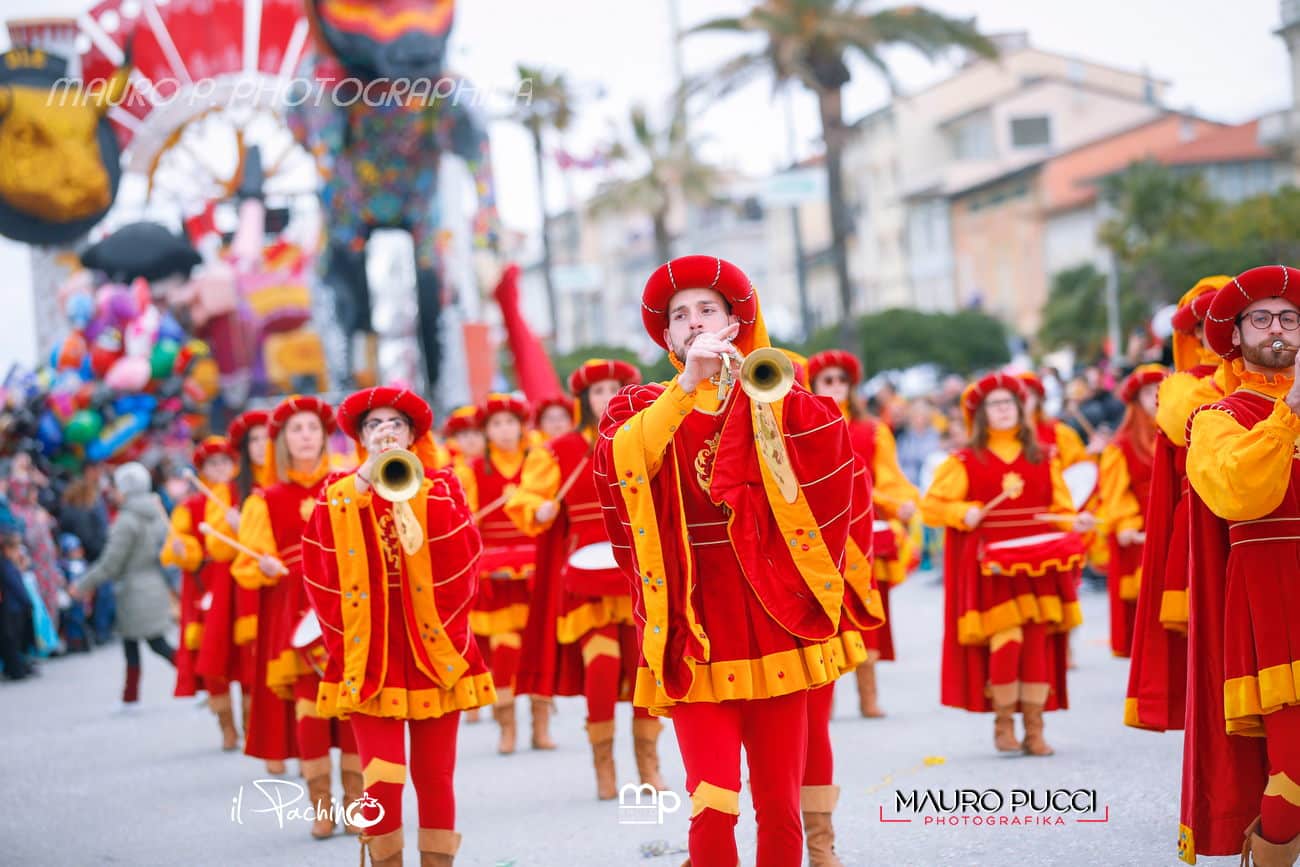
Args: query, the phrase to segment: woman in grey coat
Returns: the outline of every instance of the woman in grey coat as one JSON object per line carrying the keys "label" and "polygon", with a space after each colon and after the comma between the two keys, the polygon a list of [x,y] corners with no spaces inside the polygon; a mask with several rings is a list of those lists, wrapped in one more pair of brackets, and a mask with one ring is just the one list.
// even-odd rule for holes
{"label": "woman in grey coat", "polygon": [[86,599],[103,581],[114,581],[117,602],[116,627],[122,636],[127,666],[123,700],[125,708],[130,709],[138,702],[140,671],[140,640],[145,640],[151,649],[174,665],[174,652],[164,635],[171,625],[171,589],[161,568],[159,555],[169,530],[158,498],[151,490],[151,478],[144,466],[135,462],[122,465],[114,473],[114,482],[122,497],[122,506],[110,530],[104,552],[73,588],[73,596]]}

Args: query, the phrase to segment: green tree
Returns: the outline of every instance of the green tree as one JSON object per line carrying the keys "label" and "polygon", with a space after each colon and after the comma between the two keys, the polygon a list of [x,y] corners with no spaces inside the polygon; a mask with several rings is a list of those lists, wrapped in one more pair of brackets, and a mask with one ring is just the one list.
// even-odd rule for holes
{"label": "green tree", "polygon": [[574,114],[574,98],[564,73],[551,73],[540,68],[519,64],[517,68],[518,88],[528,88],[529,100],[516,100],[510,118],[526,128],[532,140],[536,161],[537,181],[542,223],[543,274],[549,312],[553,329],[558,327],[558,308],[553,276],[553,257],[549,227],[545,173],[544,138],[548,132],[564,132],[571,125]]}
{"label": "green tree", "polygon": [[762,0],[743,16],[720,18],[704,22],[687,33],[728,32],[761,36],[763,44],[731,59],[691,84],[689,89],[719,98],[758,78],[771,77],[779,87],[793,81],[806,87],[817,97],[824,144],[832,234],[832,254],[839,291],[842,322],[851,322],[853,295],[848,269],[847,241],[850,226],[845,201],[842,161],[848,130],[843,121],[842,88],[852,79],[848,59],[855,56],[867,62],[894,88],[894,80],[882,50],[903,44],[932,59],[957,46],[985,57],[996,56],[996,46],[977,32],[972,22],[951,18],[919,6],[910,5],[871,12],[864,11],[865,0]]}
{"label": "green tree", "polygon": [[[1107,315],[1105,294],[1107,277],[1090,264],[1065,270],[1054,275],[1038,336],[1041,348],[1048,351],[1070,346],[1083,358],[1093,358],[1100,355],[1107,337]],[[1124,333],[1141,324],[1150,313],[1151,307],[1128,286],[1120,285],[1120,309],[1121,329]]]}
{"label": "green tree", "polygon": [[[855,331],[861,339],[857,350],[867,376],[886,370],[901,369],[932,362],[946,371],[964,374],[1001,365],[1010,360],[1006,326],[999,320],[979,311],[965,310],[955,313],[931,313],[899,308],[886,310],[860,317],[855,321]],[[843,345],[839,326],[830,326],[817,331],[809,341],[796,349],[806,355]]]}
{"label": "green tree", "polygon": [[604,184],[588,202],[588,210],[595,215],[611,213],[641,213],[651,217],[658,260],[664,263],[672,258],[672,241],[668,220],[675,194],[693,204],[710,204],[716,202],[716,193],[722,182],[722,175],[715,167],[699,159],[688,139],[684,107],[678,102],[665,128],[655,128],[643,106],[633,106],[629,116],[630,143],[617,145],[611,152],[612,159],[635,163],[641,170],[639,174]]}

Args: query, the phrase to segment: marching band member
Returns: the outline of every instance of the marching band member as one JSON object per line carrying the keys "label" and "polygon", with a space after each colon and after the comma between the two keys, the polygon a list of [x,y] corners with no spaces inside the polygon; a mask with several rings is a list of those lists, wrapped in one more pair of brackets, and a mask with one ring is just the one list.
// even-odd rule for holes
{"label": "marching band member", "polygon": [[[237,502],[235,507],[242,512],[243,505],[255,489],[267,449],[269,412],[265,410],[250,410],[236,417],[230,424],[227,437],[238,454],[238,469],[233,483]],[[235,607],[234,642],[238,648],[242,673],[240,680],[245,689],[241,691],[243,726],[246,734],[250,717],[252,688],[256,677],[254,640],[256,636],[258,593],[240,585],[235,581]]]}
{"label": "marching band member", "polygon": [[[524,434],[530,411],[522,399],[506,394],[490,394],[481,410],[488,445],[485,453],[471,462],[472,476],[467,492],[483,542],[478,596],[468,618],[492,671],[498,700],[492,711],[500,729],[498,752],[504,755],[516,751],[515,678],[519,664],[523,631],[527,623],[536,556],[536,542],[516,527],[503,508],[520,483],[526,452]],[[549,732],[550,700],[534,695],[531,700],[533,749],[555,749]]]}
{"label": "marching band member", "polygon": [[889,427],[869,417],[854,405],[850,396],[862,377],[861,364],[852,354],[837,350],[815,354],[808,362],[812,393],[832,397],[846,416],[855,453],[862,457],[871,476],[870,483],[876,532],[873,559],[876,586],[880,594],[884,615],[884,625],[863,633],[869,657],[854,670],[858,685],[860,714],[868,719],[885,716],[879,706],[875,662],[895,660],[892,626],[888,617],[890,588],[905,581],[912,556],[911,538],[907,526],[916,512],[920,492],[907,480],[898,464],[895,440]]}
{"label": "marching band member", "polygon": [[[555,694],[585,694],[587,705],[586,729],[592,750],[599,800],[613,799],[619,794],[613,755],[616,701],[631,699],[637,656],[630,586],[611,558],[606,569],[582,569],[570,563],[576,551],[609,543],[591,459],[599,422],[610,400],[622,387],[641,383],[639,372],[627,362],[591,358],[572,373],[568,384],[580,407],[578,429],[551,440],[546,446],[531,450],[525,460],[521,483],[505,506],[506,513],[525,534],[539,538],[537,576],[519,676],[519,691],[547,698]],[[640,781],[663,790],[656,744],[663,725],[640,706],[633,714],[633,738]]]}
{"label": "marching band member", "polygon": [[1078,433],[1069,425],[1045,415],[1042,408],[1046,395],[1045,386],[1037,375],[1029,370],[1018,374],[1025,388],[1025,399],[1026,415],[1030,420],[1039,442],[1050,457],[1057,457],[1062,470],[1081,462],[1097,462],[1097,455],[1093,452],[1100,449],[1100,440],[1086,445]]}
{"label": "marching band member", "polygon": [[[228,672],[224,664],[224,654],[217,654],[220,635],[210,640],[206,668],[210,675],[206,678],[200,670],[199,661],[204,641],[206,616],[216,592],[220,592],[226,605],[230,600],[229,588],[218,588],[228,567],[228,560],[219,562],[209,558],[208,541],[199,529],[205,522],[229,530],[228,507],[209,502],[201,492],[196,492],[173,510],[169,535],[159,557],[162,565],[178,567],[182,573],[180,597],[181,625],[181,643],[175,654],[177,678],[174,694],[179,697],[193,696],[200,689],[208,691],[208,704],[216,716],[222,733],[222,749],[231,751],[238,746],[230,701]],[[226,439],[209,436],[195,447],[191,459],[203,484],[225,490],[234,473],[234,453]],[[226,555],[226,550],[217,549],[216,553]]]}
{"label": "marching band member", "polygon": [[1188,714],[1185,740],[1183,824],[1189,862],[1197,853],[1223,855],[1241,845],[1242,861],[1264,867],[1288,867],[1300,860],[1300,696],[1295,673],[1300,671],[1300,598],[1296,593],[1296,564],[1300,559],[1300,468],[1295,458],[1300,431],[1300,353],[1300,269],[1266,265],[1241,273],[1215,295],[1204,325],[1209,344],[1229,362],[1227,396],[1194,412],[1188,431],[1187,475],[1194,493],[1191,501],[1192,577],[1189,583],[1189,643]]}
{"label": "marching band member", "polygon": [[[455,831],[454,773],[460,710],[494,702],[493,684],[468,624],[467,613],[474,596],[481,542],[460,486],[450,468],[437,469],[428,403],[406,389],[378,387],[353,394],[339,406],[339,426],[357,442],[363,462],[354,472],[332,476],[320,494],[303,538],[305,586],[321,625],[328,658],[316,703],[323,717],[349,718],[361,753],[365,795],[361,809],[377,802],[384,812],[362,838],[374,865],[399,867],[402,862],[402,792],[408,773],[406,735],[411,741],[409,773],[418,798],[420,863],[426,867],[451,866],[461,838]],[[391,490],[389,470],[380,471],[377,461],[395,449],[406,449],[415,456],[405,468],[404,490]]]}
{"label": "marching band member", "polygon": [[1221,360],[1205,342],[1203,321],[1216,292],[1232,278],[1219,276],[1203,278],[1181,298],[1172,320],[1174,373],[1162,380],[1157,395],[1155,448],[1148,505],[1144,518],[1144,541],[1140,566],[1143,577],[1139,587],[1124,722],[1131,727],[1160,731],[1182,729],[1184,724],[1187,671],[1187,583],[1189,551],[1185,427],[1192,411],[1223,396]]}
{"label": "marching band member", "polygon": [[[1069,631],[1083,622],[1077,598],[1077,575],[1083,556],[1081,539],[1069,532],[1040,537],[1053,525],[1039,520],[1039,515],[1061,514],[1059,525],[1090,531],[1094,521],[1088,512],[1073,518],[1073,505],[1056,461],[1044,452],[1024,408],[1024,386],[1017,377],[996,372],[969,385],[963,394],[961,404],[971,444],[952,455],[939,467],[920,507],[926,523],[947,528],[945,547],[945,627],[942,678],[942,704],[975,712],[995,712],[994,741],[996,750],[1042,756],[1054,754],[1043,735],[1043,712],[1068,707],[1065,670]],[[1023,742],[1016,740],[1013,714],[1020,707],[1025,733]]]}
{"label": "marching band member", "polygon": [[763,353],[761,379],[744,385],[772,400],[753,399],[740,385],[736,358],[769,346],[755,290],[740,268],[712,256],[686,256],[663,265],[648,279],[641,303],[646,332],[667,351],[681,374],[669,383],[625,387],[611,402],[602,421],[595,461],[610,539],[623,570],[635,579],[634,614],[641,651],[633,704],[673,718],[693,807],[689,840],[690,864],[731,865],[738,863],[734,829],[739,818],[740,748],[745,748],[758,826],[758,864],[797,864],[803,855],[800,800],[805,760],[803,750],[790,750],[807,739],[809,689],[831,682],[839,672],[833,654],[843,599],[845,546],[851,517],[854,456],[843,419],[835,407],[794,384],[786,394],[776,357]]}
{"label": "marching band member", "polygon": [[1111,441],[1102,452],[1100,468],[1098,525],[1109,542],[1108,593],[1110,604],[1110,640],[1112,652],[1117,657],[1129,657],[1134,630],[1138,592],[1143,578],[1141,567],[1144,541],[1144,517],[1148,508],[1154,457],[1156,428],[1154,418],[1158,388],[1168,371],[1159,364],[1138,366],[1121,384],[1118,397],[1127,405],[1125,416]]}
{"label": "marching band member", "polygon": [[541,437],[542,443],[547,443],[573,431],[575,427],[575,415],[574,399],[566,395],[557,395],[538,401],[533,408],[533,415],[536,421],[536,428]]}
{"label": "marching band member", "polygon": [[[244,753],[267,761],[270,773],[284,773],[284,760],[295,755],[304,758],[297,737],[306,733],[309,742],[301,770],[310,785],[329,792],[328,729],[323,755],[317,738],[322,722],[301,702],[295,702],[291,683],[281,673],[286,664],[294,665],[290,638],[297,624],[288,622],[299,609],[301,577],[301,533],[314,499],[314,493],[330,471],[325,438],[334,425],[333,409],[315,397],[293,396],[279,403],[268,417],[265,455],[259,469],[258,488],[245,499],[240,516],[238,540],[245,549],[236,556],[232,570],[239,585],[257,594],[252,703]],[[326,823],[322,820],[312,833],[324,835]]]}

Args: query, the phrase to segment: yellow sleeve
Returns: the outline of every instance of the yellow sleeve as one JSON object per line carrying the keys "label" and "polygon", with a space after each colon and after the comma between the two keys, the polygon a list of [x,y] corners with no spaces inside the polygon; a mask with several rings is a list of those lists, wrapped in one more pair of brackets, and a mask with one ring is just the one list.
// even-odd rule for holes
{"label": "yellow sleeve", "polygon": [[[259,494],[252,494],[247,498],[241,512],[238,539],[242,545],[262,554],[276,555],[278,551],[271,525],[268,508],[265,499]],[[238,552],[232,565],[232,573],[240,586],[250,589],[272,586],[278,582],[279,576],[265,576],[256,559],[243,552]]]}
{"label": "yellow sleeve", "polygon": [[1158,393],[1156,423],[1175,446],[1186,447],[1186,431],[1187,421],[1198,408],[1219,399],[1222,395],[1212,377],[1198,379],[1185,372],[1179,372],[1168,377],[1161,383]]}
{"label": "yellow sleeve", "polygon": [[898,507],[905,503],[916,503],[921,493],[904,476],[898,464],[895,437],[885,424],[875,424],[875,454],[873,472],[873,501],[878,515],[886,519],[896,519]]}
{"label": "yellow sleeve", "polygon": [[[675,377],[659,397],[640,413],[643,417],[641,444],[647,469],[651,477],[656,476],[662,464],[663,456],[683,417],[695,408],[696,392],[685,393]],[[696,388],[706,387],[707,383],[700,383]]]}
{"label": "yellow sleeve", "polygon": [[458,460],[453,463],[452,468],[464,491],[467,504],[472,514],[478,510],[478,503],[477,480],[474,472],[471,466],[463,460]]}
{"label": "yellow sleeve", "polygon": [[923,523],[936,527],[950,527],[961,530],[967,529],[964,518],[967,511],[972,507],[980,507],[980,502],[966,500],[969,488],[969,479],[963,463],[955,456],[950,456],[937,468],[932,483],[919,504]]}
{"label": "yellow sleeve", "polygon": [[519,530],[529,536],[537,536],[549,528],[554,521],[538,522],[535,518],[536,508],[546,501],[554,499],[561,485],[560,468],[558,461],[549,449],[542,447],[529,450],[523,465],[520,484],[504,507],[504,511]]}
{"label": "yellow sleeve", "polygon": [[[174,509],[171,516],[171,532],[167,538],[160,554],[160,563],[165,566],[174,566],[186,572],[196,572],[202,564],[204,556],[203,544],[193,523],[190,510],[182,504]],[[184,547],[183,555],[177,556],[171,547],[174,540],[180,540]]]}
{"label": "yellow sleeve", "polygon": [[1270,415],[1248,431],[1226,412],[1215,410],[1201,411],[1194,417],[1187,461],[1187,473],[1190,483],[1207,506],[1218,516],[1229,521],[1250,520],[1268,515],[1280,505],[1290,484],[1292,463],[1297,439],[1300,435],[1300,418],[1281,400],[1277,400]]}
{"label": "yellow sleeve", "polygon": [[1101,534],[1113,535],[1124,530],[1142,530],[1144,520],[1138,500],[1132,489],[1132,482],[1123,451],[1114,445],[1107,445],[1101,456],[1099,478],[1100,505],[1097,516]]}
{"label": "yellow sleeve", "polygon": [[1078,433],[1072,427],[1060,422],[1056,422],[1055,427],[1057,450],[1062,469],[1087,461],[1095,461],[1094,457],[1088,453],[1086,445]]}
{"label": "yellow sleeve", "polygon": [[[230,505],[227,501],[219,504],[210,499],[205,499],[204,521],[217,531],[232,538],[236,537],[235,531],[230,527],[227,515]],[[231,562],[235,557],[237,550],[214,536],[210,535],[202,537],[207,555],[214,560],[221,563]],[[228,495],[228,490],[224,485],[213,491],[220,500],[224,501]]]}

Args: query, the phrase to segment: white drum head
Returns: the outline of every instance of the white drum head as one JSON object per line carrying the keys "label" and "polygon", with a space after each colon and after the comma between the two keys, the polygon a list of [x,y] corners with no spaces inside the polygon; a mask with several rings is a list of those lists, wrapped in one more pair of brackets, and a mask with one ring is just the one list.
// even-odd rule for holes
{"label": "white drum head", "polygon": [[1081,462],[1068,468],[1063,471],[1064,480],[1070,492],[1074,508],[1076,512],[1082,511],[1096,488],[1098,480],[1098,466],[1091,462]]}
{"label": "white drum head", "polygon": [[571,568],[583,571],[599,571],[617,569],[618,565],[613,553],[613,547],[608,541],[585,546],[574,551],[569,556],[568,563]]}
{"label": "white drum head", "polygon": [[988,550],[1001,550],[1031,546],[1063,539],[1068,534],[1061,532],[1039,534],[991,543],[986,546]]}
{"label": "white drum head", "polygon": [[212,593],[209,591],[203,595],[198,605],[199,610],[204,611],[209,611],[212,603]]}
{"label": "white drum head", "polygon": [[885,520],[873,520],[873,532],[882,532],[889,531],[891,528],[889,521]]}
{"label": "white drum head", "polygon": [[306,648],[321,638],[322,633],[315,611],[308,611],[296,628],[291,641],[294,648]]}

